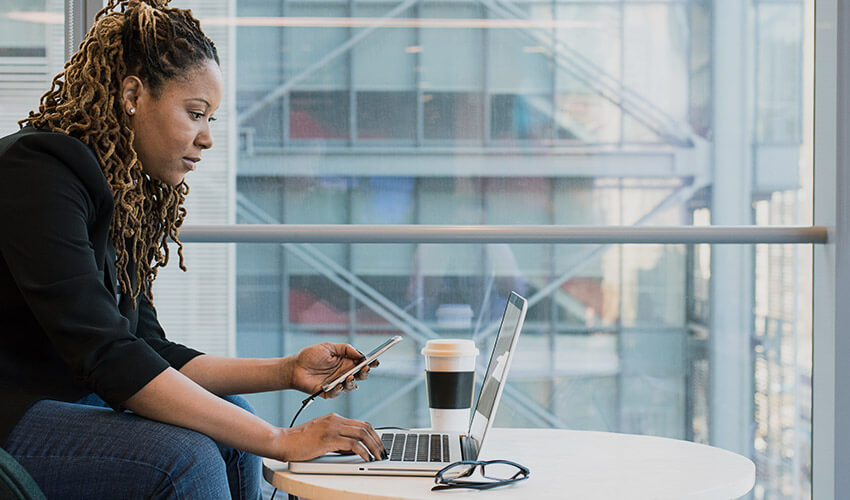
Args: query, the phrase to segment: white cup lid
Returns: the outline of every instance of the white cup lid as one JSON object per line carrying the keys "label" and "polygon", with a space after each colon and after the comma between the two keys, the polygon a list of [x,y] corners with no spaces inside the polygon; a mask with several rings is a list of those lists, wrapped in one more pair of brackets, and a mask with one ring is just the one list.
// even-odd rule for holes
{"label": "white cup lid", "polygon": [[473,341],[468,339],[433,339],[428,341],[421,351],[421,354],[428,356],[446,357],[465,356],[475,356],[480,352]]}

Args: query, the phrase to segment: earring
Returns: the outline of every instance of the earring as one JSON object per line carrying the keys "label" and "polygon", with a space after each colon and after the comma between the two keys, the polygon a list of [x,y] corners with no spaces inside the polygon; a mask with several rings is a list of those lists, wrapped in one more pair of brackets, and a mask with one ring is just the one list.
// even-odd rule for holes
{"label": "earring", "polygon": [[130,108],[128,111],[129,114],[132,115],[136,112],[135,108]]}

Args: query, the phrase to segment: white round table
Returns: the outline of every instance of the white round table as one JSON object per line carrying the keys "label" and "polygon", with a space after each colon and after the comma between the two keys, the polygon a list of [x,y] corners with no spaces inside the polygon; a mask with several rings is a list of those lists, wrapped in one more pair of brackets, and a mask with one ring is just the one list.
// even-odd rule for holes
{"label": "white round table", "polygon": [[752,461],[740,455],[714,447],[668,438],[600,432],[547,429],[504,429],[491,429],[484,446],[482,460],[500,458],[520,462],[532,471],[528,480],[482,492],[465,489],[430,492],[435,480],[428,477],[367,476],[295,474],[289,472],[286,463],[265,459],[263,472],[266,480],[281,491],[312,500],[333,499],[428,499],[466,497],[497,499],[730,499],[746,495],[755,483],[755,467]]}

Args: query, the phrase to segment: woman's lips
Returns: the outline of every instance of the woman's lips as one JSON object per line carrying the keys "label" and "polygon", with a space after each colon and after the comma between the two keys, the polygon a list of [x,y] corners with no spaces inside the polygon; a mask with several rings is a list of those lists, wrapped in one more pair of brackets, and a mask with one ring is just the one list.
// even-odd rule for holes
{"label": "woman's lips", "polygon": [[201,160],[198,158],[192,158],[184,157],[183,160],[184,164],[188,170],[193,171],[196,169],[196,163]]}

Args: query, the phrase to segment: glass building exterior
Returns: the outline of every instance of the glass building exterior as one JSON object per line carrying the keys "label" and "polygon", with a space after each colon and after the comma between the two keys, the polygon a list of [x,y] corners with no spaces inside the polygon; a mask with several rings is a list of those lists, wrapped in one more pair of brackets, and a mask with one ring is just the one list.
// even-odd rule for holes
{"label": "glass building exterior", "polygon": [[[805,225],[812,224],[813,4],[806,0],[403,0],[174,0],[173,5],[192,8],[220,49],[227,88],[214,130],[217,145],[190,179],[189,224],[299,224],[605,226]],[[405,337],[355,393],[310,406],[301,421],[332,411],[380,425],[428,426],[421,345],[430,337],[474,338],[486,357],[510,290],[528,297],[531,306],[496,425],[584,429],[664,436],[720,446],[752,458],[758,471],[752,498],[811,498],[812,254],[808,245],[539,244],[305,243],[220,245],[187,243],[188,275],[167,268],[156,282],[157,309],[170,337],[216,354],[261,357],[285,355],[319,341],[345,341],[365,350],[398,333]],[[62,1],[11,1],[0,8],[0,131],[7,133],[33,107],[64,59],[50,45],[62,35]],[[249,396],[262,417],[285,426],[301,403],[298,394],[272,393]],[[23,67],[38,67],[44,86],[21,85]]]}

